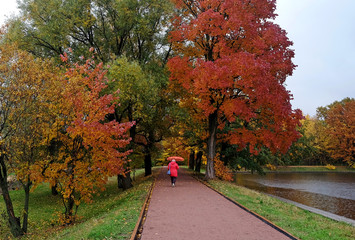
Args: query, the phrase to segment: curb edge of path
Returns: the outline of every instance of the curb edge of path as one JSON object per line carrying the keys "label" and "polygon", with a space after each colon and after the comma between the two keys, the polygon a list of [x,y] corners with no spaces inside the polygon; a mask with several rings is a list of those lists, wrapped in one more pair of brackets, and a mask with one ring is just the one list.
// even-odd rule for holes
{"label": "curb edge of path", "polygon": [[157,177],[154,177],[154,180],[152,184],[151,185],[142,208],[138,219],[134,229],[131,236],[130,240],[138,240],[142,237],[141,236],[143,230],[143,227],[146,217],[148,210],[149,205],[154,187],[156,182]]}
{"label": "curb edge of path", "polygon": [[220,195],[226,199],[252,215],[259,219],[263,222],[270,226],[281,233],[293,240],[300,240],[294,236],[290,233],[278,226],[273,223],[267,219],[260,215],[255,212],[254,212],[241,204],[225,195],[221,192],[215,189],[209,184],[207,182],[203,181],[193,174],[191,174],[195,179]]}

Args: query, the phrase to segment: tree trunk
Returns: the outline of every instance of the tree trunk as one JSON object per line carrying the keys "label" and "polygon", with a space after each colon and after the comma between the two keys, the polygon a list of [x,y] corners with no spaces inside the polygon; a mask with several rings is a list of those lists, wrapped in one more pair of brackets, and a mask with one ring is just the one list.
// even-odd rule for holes
{"label": "tree trunk", "polygon": [[130,172],[129,172],[125,174],[125,176],[121,174],[119,175],[117,175],[118,187],[119,188],[123,188],[121,189],[126,190],[133,187],[132,181],[130,176]]}
{"label": "tree trunk", "polygon": [[17,218],[15,215],[11,198],[9,193],[7,179],[7,169],[5,163],[5,156],[3,153],[0,157],[0,185],[2,192],[3,198],[6,206],[9,224],[10,224],[10,230],[14,237],[18,237],[24,235],[24,233],[21,227],[20,218]]}
{"label": "tree trunk", "polygon": [[57,182],[55,185],[51,187],[51,192],[53,196],[57,196],[59,194],[57,188]]}
{"label": "tree trunk", "polygon": [[194,150],[191,150],[189,157],[189,169],[193,169],[192,170],[194,169],[195,161],[195,154]]}
{"label": "tree trunk", "polygon": [[74,197],[74,193],[72,192],[66,201],[66,209],[65,213],[66,223],[64,224],[68,225],[72,224],[75,221],[74,216],[74,208],[75,204]]}
{"label": "tree trunk", "polygon": [[214,160],[216,153],[216,142],[217,122],[217,113],[215,110],[215,112],[209,115],[209,134],[207,144],[207,162],[205,179],[211,179],[215,178],[214,164]]}
{"label": "tree trunk", "polygon": [[221,159],[223,162],[226,167],[228,163],[228,158],[226,156],[226,152],[229,146],[229,144],[225,142],[222,142],[221,145]]}
{"label": "tree trunk", "polygon": [[148,176],[152,174],[152,166],[151,155],[149,149],[146,152],[144,161],[145,169],[145,176]]}
{"label": "tree trunk", "polygon": [[24,233],[21,227],[20,218],[16,217],[14,211],[12,203],[7,186],[5,187],[7,188],[3,188],[3,184],[1,184],[3,198],[6,206],[8,216],[8,220],[10,225],[10,229],[12,234],[14,237],[18,237],[24,235]]}
{"label": "tree trunk", "polygon": [[28,220],[29,202],[30,193],[31,181],[30,183],[28,178],[28,181],[25,185],[24,183],[25,199],[24,209],[23,218],[23,224],[22,229],[25,234],[27,232],[28,224]]}
{"label": "tree trunk", "polygon": [[196,165],[195,170],[196,172],[200,172],[201,165],[203,152],[201,151],[199,151],[196,156]]}
{"label": "tree trunk", "polygon": [[74,211],[75,201],[75,189],[74,182],[75,182],[74,178],[75,178],[74,174],[75,168],[75,163],[76,159],[77,158],[73,157],[73,160],[68,163],[67,166],[67,174],[69,178],[68,180],[69,182],[67,186],[67,187],[71,192],[64,198],[64,197],[63,193],[62,196],[64,199],[65,211],[65,218],[66,222],[65,223],[66,225],[70,225],[75,222],[75,215]]}

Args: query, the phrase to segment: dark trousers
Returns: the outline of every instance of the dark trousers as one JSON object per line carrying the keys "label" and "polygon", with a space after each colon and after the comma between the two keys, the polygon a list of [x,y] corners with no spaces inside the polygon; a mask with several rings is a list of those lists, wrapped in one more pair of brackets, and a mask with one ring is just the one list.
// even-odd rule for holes
{"label": "dark trousers", "polygon": [[172,177],[171,175],[171,183],[174,184],[175,184],[177,177]]}

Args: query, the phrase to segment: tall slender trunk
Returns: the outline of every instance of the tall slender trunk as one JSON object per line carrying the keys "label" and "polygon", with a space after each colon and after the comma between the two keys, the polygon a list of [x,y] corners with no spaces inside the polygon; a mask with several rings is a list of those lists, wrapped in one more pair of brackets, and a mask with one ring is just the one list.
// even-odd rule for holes
{"label": "tall slender trunk", "polygon": [[207,144],[207,162],[205,178],[207,179],[211,179],[215,178],[214,164],[214,160],[216,153],[216,143],[217,123],[217,111],[215,111],[215,112],[209,115],[208,123],[209,125],[209,134]]}
{"label": "tall slender trunk", "polygon": [[145,166],[145,176],[148,176],[152,174],[152,167],[151,154],[149,149],[148,149],[145,154],[144,164]]}
{"label": "tall slender trunk", "polygon": [[3,153],[0,157],[0,185],[2,192],[3,197],[6,207],[11,233],[12,233],[14,237],[18,237],[24,235],[24,233],[21,227],[20,218],[16,217],[14,211],[12,201],[9,193],[7,179],[7,169],[5,163],[5,156]]}
{"label": "tall slender trunk", "polygon": [[28,181],[25,185],[24,183],[25,199],[24,209],[23,218],[23,222],[22,229],[25,234],[27,232],[28,224],[28,218],[29,204],[30,192],[30,188],[32,184],[31,183],[28,178]]}
{"label": "tall slender trunk", "polygon": [[[225,142],[222,142],[221,145],[221,150],[220,155],[221,153],[221,159],[226,167],[228,163],[228,158],[224,156],[226,155],[226,152],[227,148],[228,150],[229,144]],[[224,157],[222,157],[223,155]]]}
{"label": "tall slender trunk", "polygon": [[196,164],[195,171],[199,173],[200,171],[202,159],[203,152],[201,151],[199,151],[196,156]]}
{"label": "tall slender trunk", "polygon": [[190,151],[189,160],[189,169],[194,169],[195,161],[195,151],[193,150]]}

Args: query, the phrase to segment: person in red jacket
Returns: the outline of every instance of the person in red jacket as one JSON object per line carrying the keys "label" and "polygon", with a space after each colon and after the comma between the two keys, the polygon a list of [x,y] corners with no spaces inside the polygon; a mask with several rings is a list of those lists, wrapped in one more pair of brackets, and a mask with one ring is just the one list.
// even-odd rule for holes
{"label": "person in red jacket", "polygon": [[173,159],[168,165],[168,170],[170,170],[170,174],[172,186],[174,187],[175,185],[178,174],[178,170],[179,168],[178,164],[177,164],[175,159]]}

